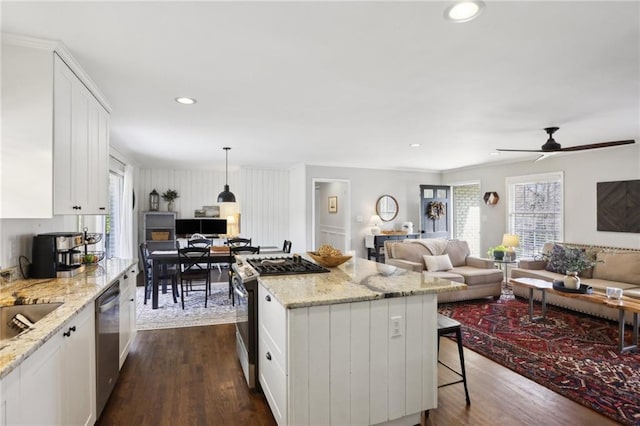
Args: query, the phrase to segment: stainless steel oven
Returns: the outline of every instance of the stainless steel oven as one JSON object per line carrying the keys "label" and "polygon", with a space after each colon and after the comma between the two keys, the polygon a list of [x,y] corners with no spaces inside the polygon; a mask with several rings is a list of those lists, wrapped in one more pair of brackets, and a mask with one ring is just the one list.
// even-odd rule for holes
{"label": "stainless steel oven", "polygon": [[232,282],[236,300],[236,351],[247,382],[250,389],[254,389],[257,384],[257,372],[258,368],[257,363],[257,331],[258,327],[257,320],[257,275],[245,264],[241,262],[232,264],[233,274]]}

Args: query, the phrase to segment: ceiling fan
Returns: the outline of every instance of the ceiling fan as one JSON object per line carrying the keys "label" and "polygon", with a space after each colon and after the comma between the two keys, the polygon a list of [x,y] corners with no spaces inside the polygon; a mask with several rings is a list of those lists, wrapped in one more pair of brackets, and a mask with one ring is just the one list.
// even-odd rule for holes
{"label": "ceiling fan", "polygon": [[547,153],[564,152],[577,151],[610,147],[630,144],[634,144],[636,140],[627,140],[604,142],[584,145],[580,145],[566,148],[562,148],[560,144],[553,139],[553,133],[560,129],[558,127],[548,127],[544,129],[549,136],[548,140],[543,144],[539,150],[507,149],[497,149],[497,151],[514,152],[528,152]]}

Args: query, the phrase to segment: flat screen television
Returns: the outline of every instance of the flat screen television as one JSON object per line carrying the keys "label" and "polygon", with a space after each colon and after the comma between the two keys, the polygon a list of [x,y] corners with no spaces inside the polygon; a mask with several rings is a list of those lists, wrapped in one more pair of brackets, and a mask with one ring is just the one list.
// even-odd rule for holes
{"label": "flat screen television", "polygon": [[199,233],[201,233],[200,226],[200,219],[176,219],[175,223],[176,227],[176,235],[189,235]]}
{"label": "flat screen television", "polygon": [[227,234],[227,219],[201,219],[201,233],[207,235],[214,235]]}

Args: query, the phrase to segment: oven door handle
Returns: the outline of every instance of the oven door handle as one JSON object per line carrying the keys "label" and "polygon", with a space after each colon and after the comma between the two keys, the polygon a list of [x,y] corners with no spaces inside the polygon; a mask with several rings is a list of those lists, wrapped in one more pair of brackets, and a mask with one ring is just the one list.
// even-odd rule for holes
{"label": "oven door handle", "polygon": [[246,292],[242,292],[238,287],[234,286],[234,291],[239,297],[246,298],[248,297],[248,293]]}

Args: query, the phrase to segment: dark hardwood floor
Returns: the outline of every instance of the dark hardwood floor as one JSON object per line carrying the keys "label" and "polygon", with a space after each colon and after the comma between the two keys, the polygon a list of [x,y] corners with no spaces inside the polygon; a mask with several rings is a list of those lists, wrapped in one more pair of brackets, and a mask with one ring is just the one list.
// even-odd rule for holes
{"label": "dark hardwood floor", "polygon": [[[248,390],[235,354],[235,325],[224,325],[138,332],[130,354],[122,370],[119,381],[97,425],[276,425],[263,395]],[[618,424],[598,413],[559,395],[465,348],[465,357],[471,402],[470,407],[466,406],[462,384],[439,388],[438,408],[430,411],[424,425],[612,425]],[[455,342],[442,338],[440,359],[456,367],[458,356]],[[447,370],[441,367],[439,374],[440,381],[450,381]]]}

